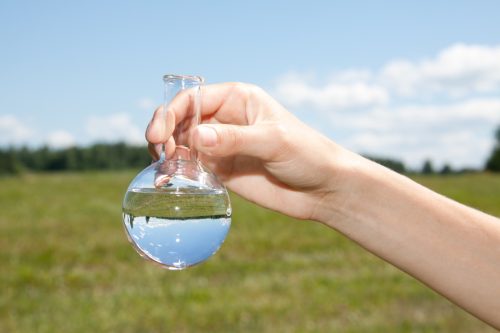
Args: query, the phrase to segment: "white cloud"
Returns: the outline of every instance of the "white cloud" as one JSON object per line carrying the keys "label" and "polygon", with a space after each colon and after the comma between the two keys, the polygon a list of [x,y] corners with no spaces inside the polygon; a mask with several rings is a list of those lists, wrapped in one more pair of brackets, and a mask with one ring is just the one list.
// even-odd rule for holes
{"label": "white cloud", "polygon": [[447,163],[460,167],[468,166],[482,167],[493,146],[493,130],[500,122],[500,62],[500,46],[489,46],[456,44],[442,50],[434,57],[416,61],[404,60],[392,61],[378,69],[370,70],[348,69],[326,77],[327,81],[322,83],[311,75],[295,73],[288,74],[280,78],[275,88],[275,95],[282,103],[308,123],[323,131],[341,144],[355,151],[381,156],[401,158],[412,167],[419,167],[424,159],[431,158],[437,166]]}
{"label": "white cloud", "polygon": [[308,106],[324,108],[340,108],[367,107],[386,104],[391,96],[414,97],[443,96],[456,98],[469,96],[480,93],[493,93],[500,90],[500,46],[491,46],[456,44],[442,50],[434,58],[412,61],[402,59],[389,62],[378,71],[349,69],[334,73],[325,84],[321,85],[310,83],[315,80],[313,76],[294,73],[289,73],[280,78],[276,87],[276,95],[289,107]]}
{"label": "white cloud", "polygon": [[124,141],[130,144],[145,144],[144,129],[140,128],[134,124],[129,114],[121,113],[115,114],[104,116],[90,116],[87,120],[85,128],[86,133],[91,141],[112,142]]}
{"label": "white cloud", "polygon": [[11,115],[0,115],[0,145],[13,145],[26,144],[34,135],[34,131],[16,117]]}
{"label": "white cloud", "polygon": [[377,155],[390,156],[401,158],[409,165],[413,167],[419,166],[424,159],[431,158],[438,166],[447,163],[459,166],[481,167],[486,157],[490,152],[493,144],[492,131],[495,125],[500,123],[500,98],[492,99],[471,99],[447,105],[416,105],[394,106],[383,108],[374,108],[363,113],[344,115],[340,112],[331,115],[330,124],[333,131],[340,128],[349,131],[349,135],[340,139],[341,143],[355,151]]}
{"label": "white cloud", "polygon": [[50,147],[58,149],[61,148],[65,148],[70,147],[75,145],[76,141],[73,135],[70,133],[64,130],[57,130],[50,133],[49,134],[46,139],[46,142]]}
{"label": "white cloud", "polygon": [[[424,130],[430,126],[438,126],[449,127],[456,124],[463,126],[470,126],[476,123],[479,123],[484,125],[500,123],[500,98],[474,98],[446,105],[428,104],[415,104],[397,105],[367,109],[361,114],[350,113],[341,118],[342,124],[355,126],[361,129],[376,130],[389,130],[393,128],[410,127]],[[335,113],[330,116],[335,118],[340,113]]]}
{"label": "white cloud", "polygon": [[426,94],[436,94],[443,93],[453,97],[457,97],[475,93],[488,93],[500,89],[500,46],[490,46],[455,44],[443,50],[434,58],[413,62],[405,60],[398,60],[388,63],[381,71],[380,77],[381,81],[395,92],[402,95],[411,96]]}
{"label": "white cloud", "polygon": [[402,130],[396,130],[384,133],[364,132],[359,132],[351,137],[346,139],[343,143],[350,148],[358,152],[369,154],[369,155],[391,157],[401,159],[409,166],[413,168],[419,168],[425,159],[431,159],[437,166],[441,166],[445,164],[450,164],[454,166],[482,167],[484,163],[484,158],[491,151],[492,145],[492,141],[490,137],[473,129],[463,129],[465,130],[447,131],[439,134],[439,130],[422,133],[417,131],[409,132]]}
{"label": "white cloud", "polygon": [[310,84],[305,76],[301,76],[293,73],[289,73],[278,80],[278,84],[276,88],[276,96],[288,106],[292,107],[309,106],[324,109],[342,109],[366,107],[385,104],[389,99],[388,94],[384,87],[363,81],[369,77],[369,72],[347,71],[334,76],[328,83],[323,86],[317,86]]}

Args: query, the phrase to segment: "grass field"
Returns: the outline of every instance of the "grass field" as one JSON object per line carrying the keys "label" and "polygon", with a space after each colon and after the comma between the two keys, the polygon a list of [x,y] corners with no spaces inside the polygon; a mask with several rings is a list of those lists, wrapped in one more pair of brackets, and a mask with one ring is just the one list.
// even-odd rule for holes
{"label": "grass field", "polygon": [[[128,243],[121,222],[121,200],[127,185],[135,172],[33,175],[0,179],[0,332],[489,332],[493,330],[405,274],[363,250],[342,236],[319,224],[294,220],[256,207],[233,196],[233,223],[227,240],[217,255],[202,265],[180,272],[166,271],[141,259]],[[421,183],[462,202],[500,216],[500,175],[479,174],[442,177],[432,176],[416,178]]]}

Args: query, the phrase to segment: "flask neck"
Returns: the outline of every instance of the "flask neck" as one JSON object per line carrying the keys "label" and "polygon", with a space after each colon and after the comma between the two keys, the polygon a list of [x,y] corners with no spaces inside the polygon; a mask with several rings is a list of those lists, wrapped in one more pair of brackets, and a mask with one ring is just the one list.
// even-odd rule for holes
{"label": "flask neck", "polygon": [[166,156],[167,161],[168,160],[175,161],[181,160],[179,161],[185,161],[198,162],[197,157],[197,152],[196,150],[186,146],[182,145],[176,145],[175,150],[171,156]]}
{"label": "flask neck", "polygon": [[192,185],[193,184],[199,184],[195,186],[206,186],[206,173],[200,163],[194,160],[178,159],[176,160],[171,159],[167,160],[161,160],[156,162],[154,184],[156,188],[172,188]]}
{"label": "flask neck", "polygon": [[189,102],[183,112],[183,117],[176,125],[172,136],[175,143],[175,149],[172,153],[168,148],[164,159],[171,160],[181,160],[197,162],[197,153],[192,144],[191,135],[192,131],[200,124],[200,111],[201,87],[203,83],[203,78],[198,76],[176,75],[164,75],[165,91],[164,109],[168,110],[172,101],[177,98],[187,98]]}

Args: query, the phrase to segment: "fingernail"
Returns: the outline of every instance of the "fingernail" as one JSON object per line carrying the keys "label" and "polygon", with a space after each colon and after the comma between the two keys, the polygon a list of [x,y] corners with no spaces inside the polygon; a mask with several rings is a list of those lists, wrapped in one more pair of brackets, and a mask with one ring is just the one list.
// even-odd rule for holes
{"label": "fingernail", "polygon": [[217,143],[217,133],[213,127],[202,125],[201,125],[197,127],[200,143],[202,146],[209,147],[215,146]]}

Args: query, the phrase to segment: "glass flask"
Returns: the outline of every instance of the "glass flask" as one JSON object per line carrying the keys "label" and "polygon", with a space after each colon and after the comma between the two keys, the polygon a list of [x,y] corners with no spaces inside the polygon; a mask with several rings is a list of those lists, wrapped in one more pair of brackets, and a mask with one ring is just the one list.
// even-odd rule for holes
{"label": "glass flask", "polygon": [[141,256],[171,270],[179,270],[198,264],[211,256],[219,249],[227,234],[231,223],[231,206],[227,191],[214,174],[204,167],[197,157],[197,153],[191,143],[191,131],[200,123],[200,105],[202,78],[198,76],[164,75],[163,79],[165,84],[165,96],[163,112],[167,110],[175,97],[180,94],[185,94],[189,102],[183,118],[175,127],[172,137],[175,142],[175,149],[167,155],[163,144],[163,152],[159,160],[143,170],[131,182],[123,200],[123,221],[129,241]]}

